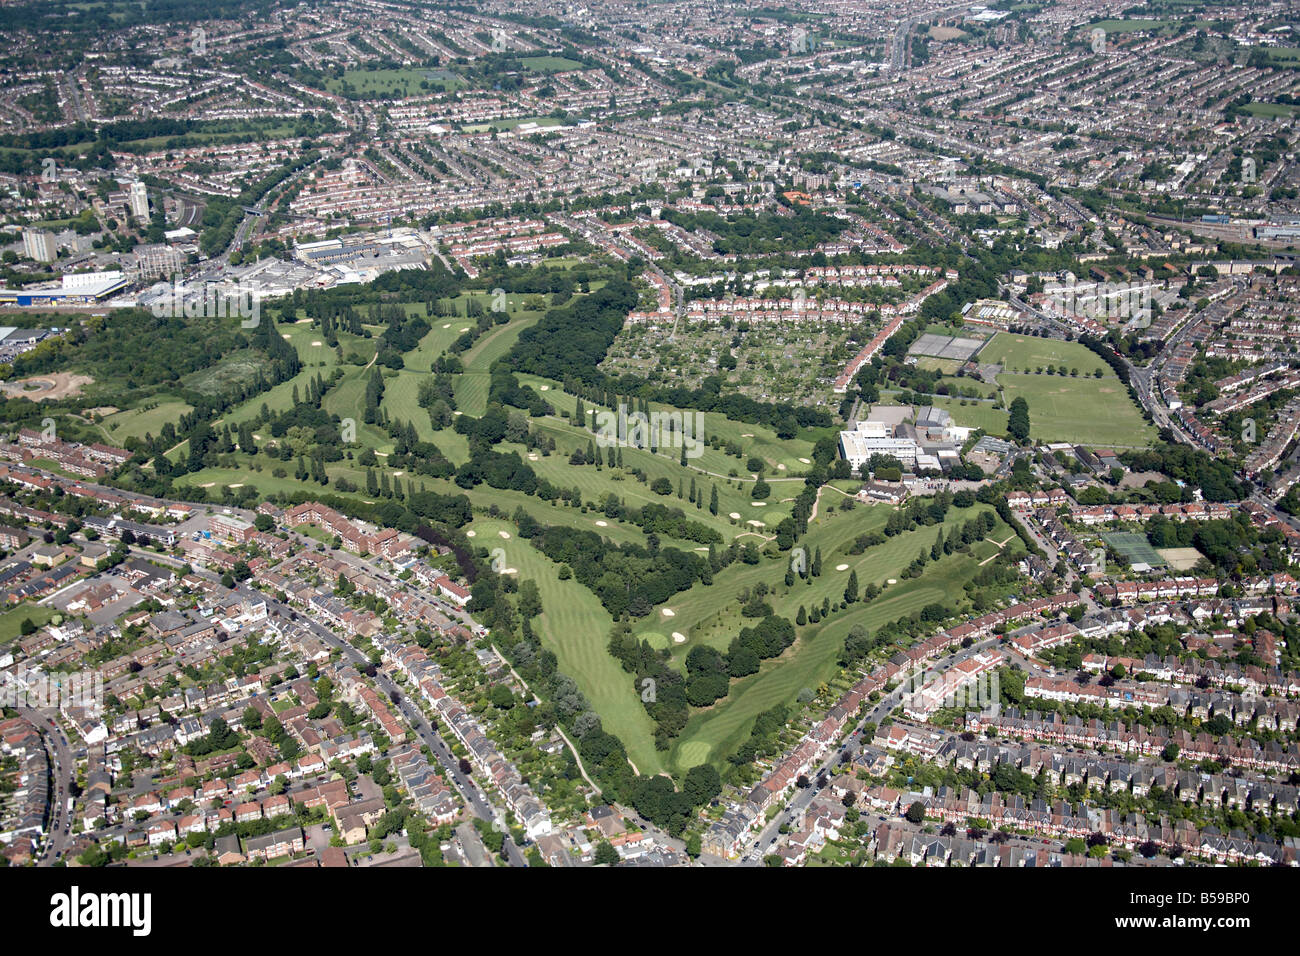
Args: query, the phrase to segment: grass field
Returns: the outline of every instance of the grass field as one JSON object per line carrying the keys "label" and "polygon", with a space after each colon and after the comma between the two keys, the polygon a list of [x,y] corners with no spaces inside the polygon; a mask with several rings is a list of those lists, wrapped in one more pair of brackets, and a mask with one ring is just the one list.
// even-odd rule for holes
{"label": "grass field", "polygon": [[[935,398],[934,406],[948,409],[957,425],[980,428],[993,435],[1005,436],[1008,416],[1006,409],[1016,397],[1023,397],[1029,405],[1031,439],[1038,441],[1067,441],[1099,446],[1144,447],[1156,438],[1156,429],[1146,421],[1117,376],[1096,354],[1078,343],[1001,332],[994,336],[981,353],[980,361],[1004,366],[998,381],[1004,408],[998,409],[990,403],[961,404],[960,399]],[[1079,376],[1039,373],[1039,369],[1078,369]]]}
{"label": "grass field", "polygon": [[526,124],[534,124],[540,127],[551,127],[563,125],[561,120],[553,116],[534,116],[497,120],[483,123],[469,124],[461,127],[461,132],[468,134],[492,131],[502,132],[512,130]]}
{"label": "grass field", "polygon": [[1065,364],[1068,368],[1078,368],[1081,375],[1090,375],[1098,369],[1108,370],[1108,366],[1087,347],[1072,342],[999,332],[984,348],[979,357],[982,363],[1003,365],[1008,371],[1034,371],[1040,366]]}
{"label": "grass field", "polygon": [[[936,398],[932,400],[934,407],[948,410],[957,425],[983,429],[990,434],[997,436],[1005,436],[1008,420],[1008,411],[1004,408],[997,408],[991,403],[978,403],[962,405],[960,399],[944,398]],[[1031,427],[1033,417],[1031,408]]]}
{"label": "grass field", "polygon": [[466,85],[464,80],[453,73],[413,68],[401,69],[354,69],[346,70],[341,80],[331,78],[325,86],[332,93],[342,93],[347,86],[361,95],[403,96],[418,95],[431,89],[437,91],[448,91],[457,89]]}
{"label": "grass field", "polygon": [[1300,107],[1288,104],[1272,103],[1251,103],[1242,108],[1252,115],[1272,118],[1293,116],[1300,111]]}
{"label": "grass field", "polygon": [[526,71],[537,73],[552,73],[583,69],[583,63],[561,56],[543,55],[520,58],[520,62]]}
{"label": "grass field", "polygon": [[1101,379],[1006,374],[999,376],[1008,405],[1017,397],[1025,397],[1029,407],[1031,438],[1040,441],[1069,441],[1089,445],[1146,446],[1156,436],[1155,428],[1145,421],[1123,386],[1113,374]]}
{"label": "grass field", "polygon": [[23,603],[0,614],[0,647],[6,646],[21,636],[21,628],[23,621],[29,619],[39,627],[49,622],[59,614],[58,609],[37,604]]}
{"label": "grass field", "polygon": [[101,429],[111,442],[115,441],[119,444],[127,438],[132,437],[143,439],[146,434],[156,436],[160,434],[164,425],[168,422],[176,423],[181,416],[192,411],[192,406],[178,399],[168,399],[164,398],[152,407],[126,409],[105,417],[101,423]]}

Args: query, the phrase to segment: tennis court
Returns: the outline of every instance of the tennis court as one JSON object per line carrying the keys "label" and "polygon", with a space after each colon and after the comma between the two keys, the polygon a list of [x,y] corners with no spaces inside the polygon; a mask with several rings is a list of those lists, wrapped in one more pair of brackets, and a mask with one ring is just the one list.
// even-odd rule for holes
{"label": "tennis court", "polygon": [[1166,566],[1167,562],[1150,544],[1144,534],[1133,532],[1109,532],[1101,534],[1102,541],[1131,565],[1144,564],[1154,568]]}

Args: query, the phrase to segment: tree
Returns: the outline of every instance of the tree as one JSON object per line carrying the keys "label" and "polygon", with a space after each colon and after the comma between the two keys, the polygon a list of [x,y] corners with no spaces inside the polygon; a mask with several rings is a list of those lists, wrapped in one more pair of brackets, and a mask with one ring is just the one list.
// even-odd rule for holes
{"label": "tree", "polygon": [[923,822],[925,818],[925,806],[919,800],[909,805],[905,814],[907,820],[915,824],[919,824]]}
{"label": "tree", "polygon": [[601,841],[597,848],[594,861],[596,865],[617,865],[620,861],[620,857],[616,849],[607,841]]}
{"label": "tree", "polygon": [[1024,444],[1029,441],[1030,433],[1030,423],[1028,402],[1022,397],[1017,397],[1011,402],[1007,429],[1008,435],[1020,444]]}
{"label": "tree", "polygon": [[856,570],[851,570],[844,594],[844,599],[846,603],[855,603],[858,599],[859,586],[857,577]]}
{"label": "tree", "polygon": [[687,773],[683,783],[683,791],[690,799],[693,806],[700,806],[717,796],[721,792],[722,784],[719,772],[711,765],[706,763],[694,766]]}

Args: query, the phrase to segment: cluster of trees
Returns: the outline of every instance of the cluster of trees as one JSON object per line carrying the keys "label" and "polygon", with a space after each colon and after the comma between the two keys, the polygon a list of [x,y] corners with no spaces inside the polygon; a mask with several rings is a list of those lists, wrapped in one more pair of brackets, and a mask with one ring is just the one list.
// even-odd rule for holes
{"label": "cluster of trees", "polygon": [[932,526],[943,522],[950,508],[954,506],[968,508],[974,504],[974,498],[968,494],[957,496],[943,489],[932,497],[918,497],[910,499],[904,506],[892,512],[884,528],[885,536],[890,537],[910,531],[919,526]]}
{"label": "cluster of trees", "polygon": [[1030,438],[1030,423],[1028,402],[1022,397],[1017,397],[1010,403],[1007,430],[1008,436],[1020,444],[1027,444]]}
{"label": "cluster of trees", "polygon": [[208,734],[185,745],[184,750],[190,756],[198,757],[216,753],[236,747],[240,741],[239,734],[231,728],[223,718],[217,717],[211,723]]}
{"label": "cluster of trees", "polygon": [[1189,500],[1193,489],[1199,488],[1205,500],[1219,502],[1240,500],[1247,491],[1238,480],[1230,464],[1212,457],[1205,452],[1175,441],[1172,434],[1162,428],[1160,444],[1148,449],[1130,450],[1120,454],[1121,461],[1133,471],[1157,471],[1186,484],[1185,500]]}
{"label": "cluster of trees", "polygon": [[760,255],[790,251],[808,250],[839,235],[846,227],[846,221],[799,204],[786,205],[787,213],[745,211],[724,216],[708,211],[687,213],[665,208],[663,216],[689,233],[702,229],[717,235],[713,243],[714,251],[721,255]]}
{"label": "cluster of trees", "polygon": [[737,767],[747,766],[760,758],[778,753],[780,748],[780,735],[790,716],[789,707],[784,704],[779,704],[774,707],[758,714],[749,736],[728,758],[728,762]]}
{"label": "cluster of trees", "polygon": [[669,651],[655,649],[646,641],[636,639],[626,621],[615,625],[608,646],[609,651],[635,678],[645,710],[656,723],[655,738],[658,749],[667,749],[689,720],[690,707],[707,707],[728,695],[731,678],[740,678],[757,672],[762,660],[778,655],[795,640],[795,626],[787,619],[769,614],[754,626],[745,628],[732,641],[725,654],[707,645],[696,646],[687,654],[685,677],[669,666]]}
{"label": "cluster of trees", "polygon": [[371,307],[371,323],[385,322],[387,327],[378,340],[376,364],[399,370],[405,367],[404,353],[412,350],[418,346],[420,341],[431,329],[429,322],[421,315],[409,314],[403,305],[381,305]]}
{"label": "cluster of trees", "polygon": [[630,801],[640,814],[672,835],[680,835],[698,808],[706,804],[721,792],[722,784],[718,771],[709,764],[700,764],[690,769],[684,777],[682,789],[678,791],[670,778],[660,775],[640,777],[632,791]]}
{"label": "cluster of trees", "polygon": [[697,582],[711,583],[713,571],[709,561],[697,554],[673,548],[659,548],[656,535],[648,535],[645,547],[631,543],[617,545],[594,532],[559,526],[544,526],[529,520],[520,529],[520,534],[528,539],[550,559],[571,569],[575,579],[594,592],[608,611],[617,618],[622,616],[643,617],[658,605]]}
{"label": "cluster of trees", "polygon": [[634,523],[648,535],[663,535],[681,540],[695,541],[701,544],[721,544],[722,534],[712,527],[689,519],[681,509],[668,507],[660,504],[649,503],[638,509],[624,506],[614,495],[610,494],[605,499],[604,513],[610,517],[617,518]]}

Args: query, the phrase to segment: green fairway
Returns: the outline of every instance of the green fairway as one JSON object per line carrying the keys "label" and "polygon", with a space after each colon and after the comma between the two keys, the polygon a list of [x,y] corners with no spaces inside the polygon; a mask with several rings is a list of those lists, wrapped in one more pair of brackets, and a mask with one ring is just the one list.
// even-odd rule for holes
{"label": "green fairway", "polygon": [[735,683],[728,697],[712,707],[693,716],[679,738],[668,765],[678,774],[703,761],[718,764],[748,737],[756,715],[777,705],[790,702],[805,688],[814,691],[836,673],[839,652],[850,629],[859,624],[870,630],[936,602],[951,604],[955,590],[978,570],[976,560],[955,553],[929,565],[922,577],[890,586],[876,601],[860,603],[847,612],[838,613],[824,623],[801,628],[797,642],[780,657],[763,663],[759,673]]}
{"label": "green fairway", "polygon": [[504,325],[495,326],[480,337],[461,357],[465,371],[455,377],[454,392],[458,410],[476,417],[482,415],[486,408],[490,382],[489,373],[490,366],[512,348],[521,332],[537,322],[544,313],[531,311],[527,312],[516,312],[512,311],[511,321]]}
{"label": "green fairway", "polygon": [[[629,756],[641,773],[654,774],[664,769],[653,743],[653,725],[636,692],[634,675],[626,672],[606,650],[613,620],[592,592],[574,580],[560,581],[557,566],[517,535],[517,528],[507,522],[480,517],[471,525],[476,545],[492,549],[501,547],[507,567],[516,569],[519,580],[531,579],[538,584],[543,611],[534,624],[544,646],[556,654],[560,670],[572,677],[601,718],[605,729],[622,739]],[[502,539],[501,531],[511,536]]]}
{"label": "green fairway", "polygon": [[[802,542],[810,565],[818,546],[822,552],[822,576],[783,585],[787,556],[778,561],[763,560],[757,565],[734,564],[716,576],[712,586],[698,585],[669,601],[637,625],[637,634],[657,645],[671,647],[678,667],[691,647],[701,642],[724,651],[741,628],[753,622],[740,615],[740,595],[764,581],[770,589],[766,599],[776,613],[794,620],[799,606],[810,607],[827,599],[839,603],[851,571],[856,571],[860,586],[873,583],[884,587],[877,600],[859,603],[819,624],[802,627],[797,642],[778,658],[764,661],[759,673],[734,683],[728,697],[704,711],[694,714],[674,747],[668,767],[677,774],[702,761],[718,763],[745,739],[756,715],[780,703],[789,703],[804,688],[814,689],[835,674],[839,651],[850,628],[859,623],[870,630],[936,602],[955,608],[965,595],[960,587],[978,571],[981,562],[998,551],[998,541],[1012,554],[1023,550],[1019,538],[1000,521],[986,540],[973,546],[971,555],[955,553],[928,564],[920,578],[899,579],[902,570],[936,539],[940,526],[923,527],[887,539],[885,543],[854,556],[846,552],[859,534],[880,530],[894,508],[878,504],[827,517],[823,510]],[[968,509],[951,509],[942,527],[946,535],[988,507],[981,505]],[[823,493],[823,508],[831,502]],[[674,632],[687,640],[673,639]]]}
{"label": "green fairway", "polygon": [[[886,539],[885,543],[854,556],[846,552],[856,536],[882,530],[894,508],[884,504],[858,507],[827,519],[821,513],[798,546],[804,548],[807,563],[810,567],[818,548],[822,551],[822,576],[795,581],[789,589],[782,583],[788,555],[780,561],[763,560],[757,565],[734,564],[718,575],[711,586],[698,585],[678,595],[664,606],[673,613],[665,616],[661,607],[637,626],[638,636],[682,634],[688,641],[674,645],[674,656],[679,662],[697,642],[724,650],[739,629],[752,623],[741,616],[739,595],[765,581],[771,589],[767,599],[777,613],[794,620],[800,605],[811,607],[828,598],[837,603],[842,597],[850,572],[856,572],[861,587],[871,583],[884,587],[889,578],[894,578],[924,549],[928,551],[938,535],[939,526],[923,527]],[[970,509],[950,509],[943,527],[945,533],[989,508],[980,504]],[[999,522],[990,538],[1001,541],[1012,532]],[[823,492],[823,508],[834,501],[829,492]]]}

